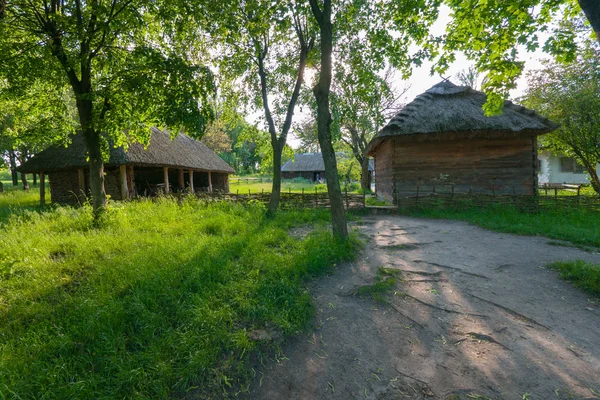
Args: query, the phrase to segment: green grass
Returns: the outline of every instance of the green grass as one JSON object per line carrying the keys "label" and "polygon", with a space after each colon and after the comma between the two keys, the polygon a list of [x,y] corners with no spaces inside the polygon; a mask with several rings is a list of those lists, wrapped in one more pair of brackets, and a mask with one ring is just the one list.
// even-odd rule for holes
{"label": "green grass", "polygon": [[575,286],[580,288],[591,295],[600,297],[600,265],[588,263],[581,260],[574,261],[566,261],[549,264],[549,267],[559,271],[561,278],[573,283]]}
{"label": "green grass", "polygon": [[375,283],[359,287],[356,293],[362,297],[369,297],[380,302],[386,302],[385,295],[392,291],[398,281],[398,277],[401,273],[401,271],[384,267],[380,267],[378,270]]}
{"label": "green grass", "polygon": [[369,206],[392,206],[392,204],[386,201],[373,196],[371,196],[366,198],[366,205]]}
{"label": "green grass", "polygon": [[[243,206],[227,203],[207,204],[194,199],[177,202],[166,199],[114,204],[99,226],[93,222],[90,208],[57,208],[39,212],[26,210],[13,213],[0,229],[0,398],[65,399],[161,398],[182,397],[191,392],[197,398],[222,398],[225,391],[243,390],[251,378],[250,361],[260,353],[271,351],[277,344],[252,339],[258,329],[284,336],[309,328],[315,311],[304,285],[306,278],[327,272],[335,263],[355,257],[358,246],[356,238],[346,242],[336,241],[324,226],[329,219],[327,211],[283,211],[274,219],[265,219],[263,207],[258,205]],[[303,239],[289,237],[286,230],[301,223],[322,226]]]}
{"label": "green grass", "polygon": [[485,228],[501,232],[525,235],[534,235],[545,236],[550,238],[569,241],[578,245],[600,247],[600,213],[596,212],[577,209],[569,210],[545,210],[539,213],[529,213],[520,211],[513,207],[504,205],[483,209],[473,208],[466,210],[444,209],[425,209],[408,211],[408,214],[413,216],[444,219],[463,220]]}

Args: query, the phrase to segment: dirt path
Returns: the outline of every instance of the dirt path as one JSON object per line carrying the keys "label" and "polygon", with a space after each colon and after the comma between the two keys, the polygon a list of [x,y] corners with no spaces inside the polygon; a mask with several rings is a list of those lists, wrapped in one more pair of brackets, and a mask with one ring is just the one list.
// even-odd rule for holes
{"label": "dirt path", "polygon": [[[370,239],[361,257],[356,263],[339,266],[334,274],[314,282],[310,289],[318,308],[317,327],[310,335],[303,334],[286,344],[278,363],[273,361],[260,371],[249,395],[251,399],[486,399],[600,399],[600,304],[592,302],[584,293],[559,279],[556,272],[543,268],[547,263],[558,260],[583,259],[600,263],[600,255],[547,244],[548,239],[495,233],[460,222],[382,216],[364,218],[358,229]],[[380,266],[402,270],[402,281],[398,283],[387,304],[353,295],[357,287],[372,283]]]}

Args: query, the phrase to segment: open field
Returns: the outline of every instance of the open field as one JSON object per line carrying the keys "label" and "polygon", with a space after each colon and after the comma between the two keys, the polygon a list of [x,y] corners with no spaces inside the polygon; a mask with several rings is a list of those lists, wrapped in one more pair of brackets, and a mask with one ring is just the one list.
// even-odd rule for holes
{"label": "open field", "polygon": [[[13,206],[12,214],[0,229],[0,398],[166,398],[188,396],[196,398],[220,398],[225,391],[236,392],[245,388],[252,376],[251,361],[276,349],[274,340],[304,330],[313,319],[314,308],[303,286],[307,277],[323,273],[340,261],[352,258],[357,253],[357,240],[339,244],[324,226],[329,217],[326,211],[313,210],[281,212],[275,220],[265,220],[263,206],[257,205],[244,207],[230,203],[206,204],[191,197],[179,203],[169,199],[112,204],[109,213],[98,223],[94,223],[90,208],[48,208],[41,213]],[[312,227],[309,235],[290,236],[287,230],[298,225]],[[12,194],[1,194],[3,205],[11,200]],[[19,193],[18,201],[24,201],[24,193]]]}

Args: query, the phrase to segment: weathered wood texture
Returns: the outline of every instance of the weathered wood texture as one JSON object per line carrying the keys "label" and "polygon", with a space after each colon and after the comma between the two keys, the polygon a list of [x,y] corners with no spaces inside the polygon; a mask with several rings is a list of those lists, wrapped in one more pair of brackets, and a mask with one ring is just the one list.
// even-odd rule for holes
{"label": "weathered wood texture", "polygon": [[377,196],[382,198],[389,202],[394,203],[394,177],[393,173],[394,157],[394,146],[392,140],[385,140],[378,148],[375,155],[375,162],[376,190]]}
{"label": "weathered wood texture", "polygon": [[[380,154],[383,154],[384,166],[376,169],[378,195],[386,199],[411,195],[419,192],[431,192],[436,185],[451,183],[457,191],[484,194],[510,194],[529,195],[534,194],[537,184],[536,168],[537,154],[533,149],[534,144],[531,136],[488,139],[476,139],[456,141],[446,140],[418,142],[414,143],[401,140],[389,140],[385,143],[393,143],[393,150],[385,149],[383,144],[376,154],[376,166],[379,162]],[[385,174],[390,174],[388,161],[389,154],[393,155],[392,173],[395,179],[391,185]],[[380,182],[380,169],[384,176],[383,186]]]}

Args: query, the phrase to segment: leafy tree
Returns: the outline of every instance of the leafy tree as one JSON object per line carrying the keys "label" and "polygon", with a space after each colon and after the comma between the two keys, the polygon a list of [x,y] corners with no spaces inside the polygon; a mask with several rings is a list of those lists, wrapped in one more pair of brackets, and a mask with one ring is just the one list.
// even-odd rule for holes
{"label": "leafy tree", "polygon": [[0,26],[0,72],[13,86],[27,86],[32,79],[41,80],[59,87],[67,83],[74,94],[79,125],[88,152],[90,179],[93,206],[96,214],[106,207],[103,150],[108,145],[102,133],[106,132],[118,146],[130,140],[147,141],[150,135],[149,126],[155,125],[177,131],[202,132],[213,114],[208,99],[213,90],[212,75],[208,69],[194,64],[188,55],[199,53],[194,45],[202,42],[187,34],[197,30],[191,29],[184,7],[187,2],[128,0],[92,1],[70,0],[9,0],[3,10]]}
{"label": "leafy tree", "polygon": [[226,153],[231,151],[232,141],[227,132],[227,128],[224,121],[218,119],[211,122],[208,126],[202,137],[202,142],[208,147],[214,151],[218,154]]}
{"label": "leafy tree", "polygon": [[292,123],[293,116],[303,82],[305,71],[314,42],[313,33],[308,20],[308,10],[299,2],[291,0],[275,2],[264,0],[237,0],[224,3],[208,2],[208,6],[213,11],[207,15],[207,26],[213,26],[212,32],[224,46],[224,50],[217,53],[220,71],[232,79],[238,79],[254,104],[262,107],[272,148],[273,178],[272,190],[268,210],[270,215],[274,214],[278,207],[280,196],[282,155]]}
{"label": "leafy tree", "polygon": [[[74,131],[75,122],[68,91],[64,88],[59,90],[43,82],[34,82],[22,90],[15,90],[7,85],[0,86],[0,150],[9,161],[14,187],[18,184],[16,168],[17,161],[22,163],[38,152],[53,144],[65,141],[68,135]],[[29,188],[25,174],[20,174],[24,189]]]}
{"label": "leafy tree", "polygon": [[340,120],[341,134],[340,139],[350,147],[353,156],[360,165],[361,177],[361,188],[366,191],[370,189],[369,158],[366,153],[367,145],[377,132],[384,126],[387,121],[397,113],[401,105],[399,100],[408,92],[409,86],[399,89],[394,88],[394,69],[388,68],[382,77],[370,69],[357,68],[356,71],[351,69],[351,63],[337,63],[336,68],[336,83],[334,87],[335,97],[334,112]]}
{"label": "leafy tree", "polygon": [[568,64],[547,61],[544,69],[531,73],[528,80],[529,87],[524,98],[524,103],[528,106],[535,109],[552,120],[560,124],[559,129],[542,137],[543,144],[559,153],[574,157],[585,168],[595,192],[600,194],[600,181],[597,171],[597,166],[600,162],[600,50],[589,42],[586,51],[577,57],[576,62]]}

